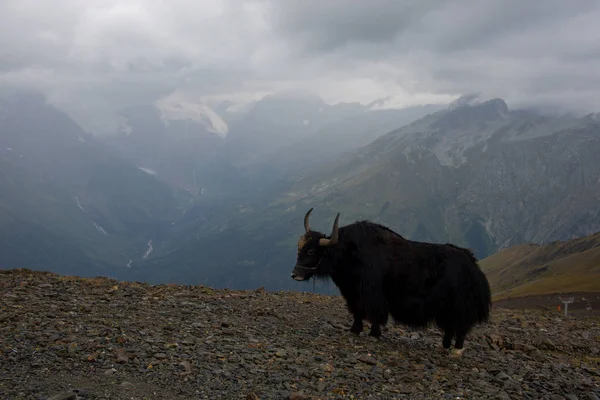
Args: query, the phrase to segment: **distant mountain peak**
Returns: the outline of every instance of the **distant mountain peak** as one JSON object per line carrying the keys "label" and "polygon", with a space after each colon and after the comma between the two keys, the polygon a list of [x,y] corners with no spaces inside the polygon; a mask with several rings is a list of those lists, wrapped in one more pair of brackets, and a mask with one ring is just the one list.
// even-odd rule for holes
{"label": "distant mountain peak", "polygon": [[478,109],[478,112],[482,110],[485,112],[494,112],[500,116],[506,116],[508,112],[508,105],[502,98],[493,98],[486,100],[482,100],[479,94],[474,93],[472,94],[468,94],[461,96],[449,104],[448,109],[451,110],[455,110],[468,107],[473,107]]}
{"label": "distant mountain peak", "polygon": [[487,109],[494,110],[500,115],[506,115],[508,112],[508,106],[506,102],[502,99],[500,98],[495,98],[485,102],[480,105],[479,106],[479,107]]}
{"label": "distant mountain peak", "polygon": [[480,104],[482,102],[481,101],[477,99],[479,98],[480,94],[476,93],[469,93],[471,94],[466,94],[461,96],[457,99],[450,103],[448,107],[449,109],[453,109],[465,106],[472,105]]}

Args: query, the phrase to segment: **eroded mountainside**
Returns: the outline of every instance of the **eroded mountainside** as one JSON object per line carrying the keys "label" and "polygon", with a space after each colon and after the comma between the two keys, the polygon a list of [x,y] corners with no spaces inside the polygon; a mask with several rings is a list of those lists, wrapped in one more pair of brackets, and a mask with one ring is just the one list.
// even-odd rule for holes
{"label": "eroded mountainside", "polygon": [[[321,110],[322,102],[314,98],[265,98],[244,114],[224,112],[224,121],[230,128],[226,138],[216,134],[204,118],[194,122],[172,109],[165,116],[155,107],[140,107],[126,110],[122,134],[105,142],[83,131],[69,116],[48,104],[42,96],[23,95],[0,98],[0,268],[30,268],[84,276],[104,275],[124,279],[250,289],[262,286],[272,290],[301,288],[288,276],[295,261],[295,247],[306,211],[314,206],[314,228],[328,233],[338,211],[342,226],[364,218],[383,223],[409,239],[437,242],[449,242],[471,248],[480,259],[512,245],[530,242],[543,243],[586,236],[600,229],[600,116],[544,116],[531,111],[511,110],[501,98],[479,103],[460,102],[443,108],[425,106],[393,111],[370,111],[355,104],[342,104]],[[330,290],[319,285],[316,290]]]}
{"label": "eroded mountainside", "polygon": [[56,272],[81,275],[94,274],[111,275],[117,271],[123,271],[143,260],[152,240],[156,243],[164,232],[181,213],[178,207],[181,193],[123,159],[92,135],[85,132],[63,112],[47,104],[42,96],[22,94],[0,99],[0,268],[14,268],[25,266],[34,269],[50,269]]}
{"label": "eroded mountainside", "polygon": [[[528,242],[546,244],[556,240],[568,240],[592,234],[600,230],[600,128],[600,114],[592,114],[582,117],[541,115],[530,111],[512,110],[500,98],[479,103],[459,105],[435,112],[386,134],[359,148],[331,158],[316,166],[306,163],[297,169],[294,181],[290,179],[280,192],[272,191],[252,200],[240,199],[215,211],[204,203],[194,214],[213,214],[214,218],[197,218],[197,222],[187,227],[180,225],[175,241],[170,239],[168,256],[157,253],[141,267],[139,277],[150,272],[164,281],[198,282],[219,286],[250,288],[262,285],[268,288],[295,288],[289,278],[289,269],[294,263],[295,245],[302,230],[302,218],[309,208],[314,207],[314,226],[323,232],[329,232],[335,216],[339,211],[341,226],[364,218],[383,223],[409,239],[436,242],[448,242],[471,248],[480,259],[505,248]],[[200,270],[205,271],[206,280],[199,282]]]}
{"label": "eroded mountainside", "polygon": [[481,103],[439,111],[389,133],[361,148],[337,159],[299,180],[278,202],[287,209],[295,205],[304,210],[309,204],[332,215],[341,212],[343,223],[365,218],[389,224],[400,233],[414,239],[442,242],[448,241],[473,248],[478,257],[484,257],[509,246],[526,242],[545,243],[584,236],[600,230],[600,166],[597,155],[600,151],[600,125],[598,115],[590,115],[582,118],[541,116],[530,113],[510,110],[502,99],[494,99]]}
{"label": "eroded mountainside", "polygon": [[341,298],[302,293],[214,290],[204,286],[150,285],[98,278],[86,279],[25,270],[0,271],[0,399],[343,399],[429,399],[460,398],[495,399],[526,398],[597,399],[600,394],[600,325],[597,319],[564,317],[553,311],[526,311],[493,309],[491,324],[477,328],[469,335],[463,357],[455,360],[435,350],[441,335],[435,330],[415,332],[390,325],[380,341],[350,335],[347,331],[350,321]]}

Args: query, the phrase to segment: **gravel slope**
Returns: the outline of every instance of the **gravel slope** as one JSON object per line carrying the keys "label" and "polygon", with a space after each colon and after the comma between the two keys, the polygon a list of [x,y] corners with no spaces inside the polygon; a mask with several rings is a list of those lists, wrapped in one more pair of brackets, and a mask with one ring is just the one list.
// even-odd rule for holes
{"label": "gravel slope", "polygon": [[86,279],[22,270],[0,271],[0,399],[343,399],[463,399],[600,399],[600,323],[598,319],[565,318],[552,311],[494,309],[491,324],[476,328],[467,338],[465,354],[458,360],[434,349],[442,338],[436,329],[415,332],[389,325],[380,341],[365,336],[355,337],[346,331],[351,322],[341,298],[286,292],[212,290],[206,287],[166,285],[154,286],[103,279]]}

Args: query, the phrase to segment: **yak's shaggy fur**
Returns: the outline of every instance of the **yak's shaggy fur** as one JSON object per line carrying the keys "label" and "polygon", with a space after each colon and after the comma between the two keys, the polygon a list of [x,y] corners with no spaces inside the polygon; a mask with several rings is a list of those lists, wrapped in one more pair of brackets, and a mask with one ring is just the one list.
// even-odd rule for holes
{"label": "yak's shaggy fur", "polygon": [[299,242],[297,265],[292,273],[292,278],[301,281],[313,278],[331,278],[340,290],[354,319],[351,332],[358,334],[363,330],[363,318],[371,322],[370,335],[377,337],[381,335],[380,325],[385,325],[390,314],[397,323],[416,328],[424,328],[432,321],[445,332],[442,342],[443,349],[449,349],[455,337],[455,354],[462,352],[465,338],[475,324],[488,322],[491,305],[490,285],[471,251],[451,244],[439,244],[419,242],[406,239],[384,226],[367,221],[361,221],[339,228],[336,221],[332,235],[336,239],[328,243],[326,235],[310,230],[308,223],[308,212],[305,221],[306,232]]}

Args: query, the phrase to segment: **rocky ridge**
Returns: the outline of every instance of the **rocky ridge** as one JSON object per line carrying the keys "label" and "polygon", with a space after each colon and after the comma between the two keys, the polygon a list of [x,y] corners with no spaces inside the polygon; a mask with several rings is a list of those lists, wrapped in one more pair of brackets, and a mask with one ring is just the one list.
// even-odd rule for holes
{"label": "rocky ridge", "polygon": [[491,324],[477,328],[469,335],[462,358],[452,359],[434,348],[442,338],[437,330],[413,331],[389,325],[381,340],[354,336],[346,332],[351,323],[341,297],[288,292],[214,290],[203,286],[151,285],[100,278],[86,279],[26,270],[0,271],[0,399],[271,399],[475,399],[600,399],[600,323],[599,319],[564,317],[554,311],[493,309]]}

